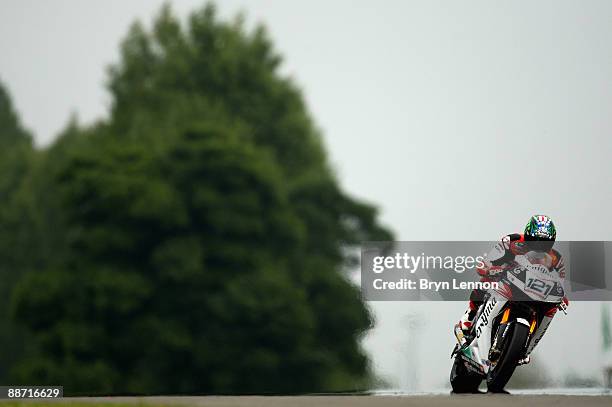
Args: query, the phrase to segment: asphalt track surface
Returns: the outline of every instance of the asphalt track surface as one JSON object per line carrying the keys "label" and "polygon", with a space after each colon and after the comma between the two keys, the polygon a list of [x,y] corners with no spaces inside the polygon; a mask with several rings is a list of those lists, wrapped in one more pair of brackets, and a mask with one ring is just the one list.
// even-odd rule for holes
{"label": "asphalt track surface", "polygon": [[152,397],[115,397],[65,398],[59,404],[65,404],[69,405],[71,401],[82,402],[125,403],[138,405],[167,406],[237,407],[367,407],[408,407],[412,406],[439,407],[451,406],[458,407],[552,406],[556,407],[575,406],[585,407],[598,406],[612,407],[612,395],[504,395],[482,394],[480,395],[415,395],[393,396],[367,396],[351,395],[329,396],[325,395],[315,396],[225,396],[179,397],[168,396]]}

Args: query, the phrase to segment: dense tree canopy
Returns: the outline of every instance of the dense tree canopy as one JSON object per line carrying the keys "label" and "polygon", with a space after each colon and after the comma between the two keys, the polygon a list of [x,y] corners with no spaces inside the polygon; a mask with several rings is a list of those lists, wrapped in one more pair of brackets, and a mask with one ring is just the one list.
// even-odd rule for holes
{"label": "dense tree canopy", "polygon": [[[53,145],[42,151],[33,151],[29,137],[18,124],[5,92],[0,92],[0,147],[22,145],[23,157],[1,162],[11,168],[0,176],[0,191],[8,216],[21,220],[0,230],[1,250],[14,247],[10,268],[19,281],[10,287],[12,320],[18,323],[7,343],[14,343],[18,356],[0,376],[24,383],[62,383],[68,393],[103,392],[173,393],[245,393],[344,390],[364,387],[371,376],[358,339],[372,324],[370,314],[343,271],[355,261],[353,248],[362,240],[388,240],[391,235],[377,224],[375,208],[346,196],[332,173],[319,136],[296,85],[277,71],[281,62],[263,28],[247,32],[240,18],[230,23],[219,20],[211,4],[193,13],[184,25],[165,6],[149,31],[135,23],[122,44],[120,61],[109,70],[109,87],[113,102],[108,119],[86,127],[73,120]],[[36,252],[28,256],[14,246],[16,241]]]}
{"label": "dense tree canopy", "polygon": [[27,236],[31,225],[28,221],[27,211],[30,203],[23,191],[23,187],[34,163],[34,153],[32,147],[30,134],[25,130],[19,120],[6,88],[0,83],[0,260],[0,322],[3,326],[0,330],[0,361],[0,377],[7,377],[8,367],[18,360],[17,356],[22,349],[22,333],[18,326],[10,321],[8,312],[11,289],[16,283],[20,275],[19,269],[23,269],[26,265],[29,254],[27,247]]}

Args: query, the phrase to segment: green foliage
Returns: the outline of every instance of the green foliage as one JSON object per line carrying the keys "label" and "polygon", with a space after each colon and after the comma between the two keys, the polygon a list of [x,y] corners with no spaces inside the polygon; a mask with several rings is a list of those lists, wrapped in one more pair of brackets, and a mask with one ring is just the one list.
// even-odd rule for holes
{"label": "green foliage", "polygon": [[[6,195],[19,200],[10,206],[26,220],[22,243],[36,253],[13,258],[20,278],[12,292],[11,315],[29,335],[6,377],[22,383],[62,383],[67,393],[247,393],[324,391],[363,388],[370,378],[368,363],[358,341],[372,323],[370,314],[342,270],[355,264],[355,247],[363,240],[388,240],[391,235],[377,224],[375,208],[347,197],[330,170],[321,141],[294,83],[278,73],[280,61],[262,27],[247,33],[240,19],[230,23],[219,21],[211,4],[193,13],[184,26],[164,7],[149,32],[136,23],[123,43],[120,62],[110,69],[109,88],[114,99],[109,119],[86,128],[73,121],[47,151],[29,153],[34,159],[17,161],[29,168],[26,177]],[[7,248],[13,232],[0,234]]]}
{"label": "green foliage", "polygon": [[13,107],[8,92],[0,82],[0,260],[0,323],[2,327],[0,331],[0,362],[0,378],[5,376],[7,372],[7,367],[18,360],[18,355],[22,348],[22,331],[9,318],[8,309],[11,289],[20,277],[19,269],[29,263],[23,259],[31,258],[27,247],[31,226],[31,200],[28,191],[28,176],[35,159],[31,143],[31,136],[22,126]]}
{"label": "green foliage", "polygon": [[20,124],[8,93],[4,86],[0,83],[0,151],[4,152],[6,149],[14,147],[17,145],[27,144],[31,143],[31,136]]}
{"label": "green foliage", "polygon": [[31,137],[27,131],[21,126],[13,107],[8,92],[0,82],[0,175],[0,202],[6,203],[15,194],[27,171],[32,149],[31,142]]}

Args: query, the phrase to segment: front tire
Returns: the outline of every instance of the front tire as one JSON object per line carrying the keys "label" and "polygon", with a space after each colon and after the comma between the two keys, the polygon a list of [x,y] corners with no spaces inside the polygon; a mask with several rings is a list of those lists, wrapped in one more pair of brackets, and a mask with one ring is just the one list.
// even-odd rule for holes
{"label": "front tire", "polygon": [[489,370],[487,377],[487,385],[489,392],[500,393],[504,393],[504,387],[510,379],[519,361],[522,357],[529,334],[529,327],[515,322],[511,334],[502,350],[502,353],[496,365]]}

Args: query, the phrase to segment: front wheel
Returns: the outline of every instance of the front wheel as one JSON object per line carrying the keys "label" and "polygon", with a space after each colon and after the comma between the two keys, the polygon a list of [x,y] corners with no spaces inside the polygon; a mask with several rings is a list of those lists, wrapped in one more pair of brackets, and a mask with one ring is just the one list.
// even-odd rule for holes
{"label": "front wheel", "polygon": [[505,386],[510,379],[517,365],[523,354],[529,334],[529,327],[515,322],[511,335],[506,342],[496,365],[491,367],[487,376],[487,387],[490,392],[503,392]]}

